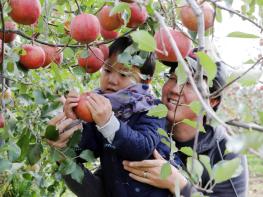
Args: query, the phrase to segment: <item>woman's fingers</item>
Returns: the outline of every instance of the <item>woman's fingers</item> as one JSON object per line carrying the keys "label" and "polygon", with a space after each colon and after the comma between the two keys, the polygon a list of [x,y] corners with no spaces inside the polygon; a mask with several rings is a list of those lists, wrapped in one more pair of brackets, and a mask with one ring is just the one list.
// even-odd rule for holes
{"label": "woman's fingers", "polygon": [[50,120],[48,122],[49,125],[55,125],[59,123],[59,122],[65,118],[65,116],[64,112],[61,112],[61,113],[54,117]]}
{"label": "woman's fingers", "polygon": [[160,160],[154,159],[156,160],[151,160],[135,161],[125,161],[124,160],[123,165],[126,165],[132,167],[138,167],[140,168],[145,167],[149,167],[149,168],[153,167],[157,167],[162,166],[165,161],[166,160]]}
{"label": "woman's fingers", "polygon": [[156,159],[165,160],[159,153],[159,152],[155,149],[153,153],[154,158]]}

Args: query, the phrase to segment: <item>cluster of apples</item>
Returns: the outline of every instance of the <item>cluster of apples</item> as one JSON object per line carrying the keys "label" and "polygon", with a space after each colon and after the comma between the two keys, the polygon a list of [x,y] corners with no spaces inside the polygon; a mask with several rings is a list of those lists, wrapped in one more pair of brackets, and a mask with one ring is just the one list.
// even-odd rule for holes
{"label": "cluster of apples", "polygon": [[[167,36],[163,28],[160,29],[160,30],[156,32],[154,37],[157,45],[156,55],[158,59],[165,61],[172,62],[176,62],[177,60],[176,54],[174,52]],[[188,55],[191,50],[192,46],[192,43],[187,34],[177,30],[170,27],[168,28],[173,38],[176,43],[178,48],[181,53],[183,58],[184,58]],[[181,6],[179,15],[183,25],[189,30],[195,32],[197,32],[198,26],[197,22],[197,18],[190,5],[186,5],[182,7]],[[214,9],[209,3],[205,2],[203,2],[200,6],[204,14],[205,31],[206,30],[207,30],[213,26],[214,22]]]}
{"label": "cluster of apples", "polygon": [[[22,66],[28,69],[35,69],[40,67],[44,67],[48,65],[53,61],[57,64],[61,63],[63,59],[63,55],[57,47],[53,47],[44,45],[39,46],[35,45],[23,44],[21,47],[26,53],[20,56],[20,62]],[[41,14],[41,5],[39,0],[10,0],[9,3],[11,10],[9,14],[13,21],[5,21],[5,30],[17,30],[17,26],[16,23],[26,25],[32,25],[36,24]],[[3,39],[5,43],[9,43],[14,41],[16,37],[16,33],[6,33],[4,39],[1,31],[0,36],[0,45]]]}
{"label": "cluster of apples", "polygon": [[[88,44],[94,41],[101,35],[105,40],[109,40],[117,38],[119,34],[116,30],[125,25],[120,13],[113,14],[111,13],[112,7],[105,5],[100,11],[97,16],[90,14],[83,13],[76,16],[72,19],[69,30],[71,37],[77,41],[84,44]],[[109,52],[107,45],[103,44],[98,47],[90,47],[88,50],[88,56],[84,58],[78,56],[78,64],[83,67],[85,67],[87,72],[91,73],[95,72],[99,70],[103,64],[104,60],[108,58]],[[131,11],[130,18],[126,26],[130,28],[136,28],[145,22],[148,16],[147,13],[146,8],[141,6],[135,3],[130,0],[128,5]]]}

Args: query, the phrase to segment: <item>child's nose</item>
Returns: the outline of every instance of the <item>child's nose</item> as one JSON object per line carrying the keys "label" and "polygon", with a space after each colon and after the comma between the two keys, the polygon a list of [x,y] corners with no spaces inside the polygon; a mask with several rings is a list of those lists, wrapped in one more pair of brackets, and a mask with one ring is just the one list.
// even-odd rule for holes
{"label": "child's nose", "polygon": [[118,84],[118,76],[113,73],[111,73],[111,75],[109,77],[109,82],[110,84],[114,84],[114,85]]}

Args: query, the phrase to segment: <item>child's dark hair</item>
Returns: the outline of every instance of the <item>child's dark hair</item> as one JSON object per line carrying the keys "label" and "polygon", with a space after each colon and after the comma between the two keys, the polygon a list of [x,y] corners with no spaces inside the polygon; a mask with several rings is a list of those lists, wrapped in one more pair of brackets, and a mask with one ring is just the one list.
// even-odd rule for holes
{"label": "child's dark hair", "polygon": [[[117,39],[110,45],[109,50],[109,57],[110,57],[114,54],[119,54],[123,52],[128,47],[133,44],[133,40],[128,36],[122,36],[124,37],[120,37]],[[155,63],[156,65],[155,58],[155,54],[153,53],[149,53],[146,58],[145,62],[144,62],[143,66],[139,67],[139,69],[141,74],[146,75],[152,77],[154,73],[155,69]]]}

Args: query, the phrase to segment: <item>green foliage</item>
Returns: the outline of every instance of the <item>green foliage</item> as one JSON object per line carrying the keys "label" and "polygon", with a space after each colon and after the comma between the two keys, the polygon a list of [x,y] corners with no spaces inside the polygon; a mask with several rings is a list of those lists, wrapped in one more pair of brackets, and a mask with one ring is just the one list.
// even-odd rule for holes
{"label": "green foliage", "polygon": [[161,174],[160,175],[161,179],[167,179],[171,174],[172,173],[171,168],[171,164],[168,162],[167,162],[163,164],[161,170]]}
{"label": "green foliage", "polygon": [[150,110],[149,111],[147,114],[149,116],[151,116],[161,118],[166,117],[166,115],[168,111],[168,110],[165,105],[161,104],[158,104],[158,105]]}

